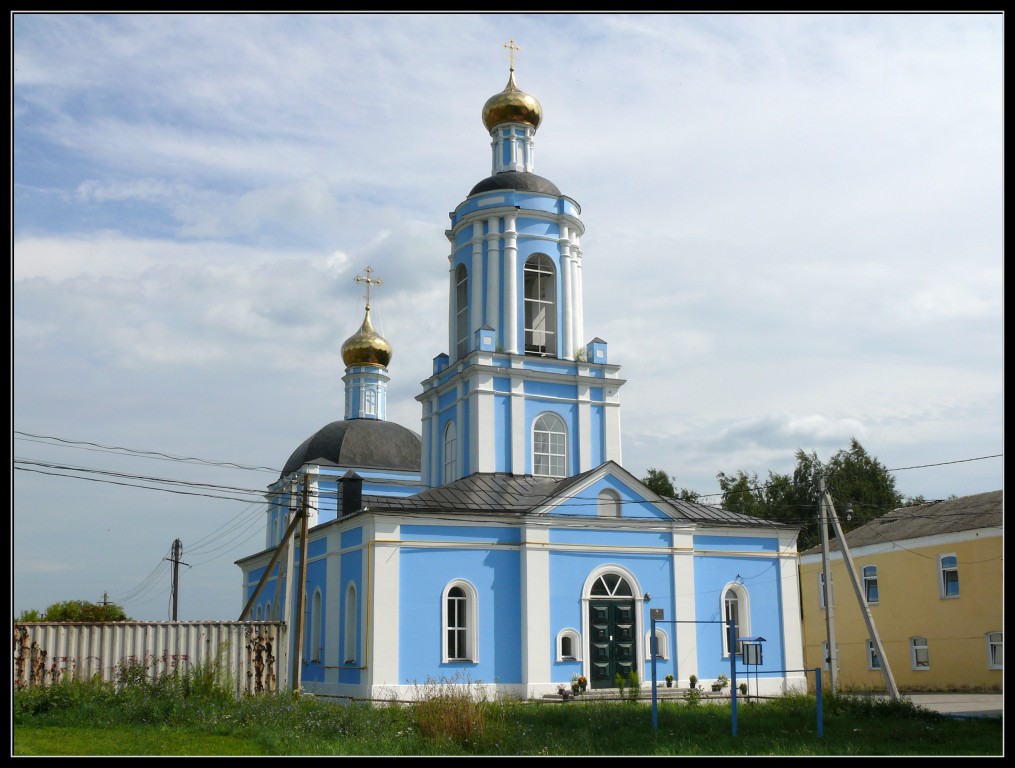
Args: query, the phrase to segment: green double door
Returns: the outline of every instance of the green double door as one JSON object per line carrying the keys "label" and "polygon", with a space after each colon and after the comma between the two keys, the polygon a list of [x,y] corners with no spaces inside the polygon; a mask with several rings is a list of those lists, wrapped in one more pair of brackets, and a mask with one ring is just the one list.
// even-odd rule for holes
{"label": "green double door", "polygon": [[591,635],[590,640],[590,684],[592,688],[616,688],[615,677],[618,673],[626,677],[636,668],[635,604],[633,600],[617,599],[593,600],[589,603]]}

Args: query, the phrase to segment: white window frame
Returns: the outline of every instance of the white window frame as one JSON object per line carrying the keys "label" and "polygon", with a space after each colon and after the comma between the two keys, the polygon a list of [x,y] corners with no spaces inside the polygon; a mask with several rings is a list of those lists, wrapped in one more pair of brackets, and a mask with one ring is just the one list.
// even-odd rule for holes
{"label": "white window frame", "polygon": [[[470,663],[474,664],[479,662],[478,643],[479,632],[478,621],[478,594],[474,586],[466,580],[456,579],[447,584],[441,594],[442,663]],[[448,639],[449,631],[453,628],[450,622],[455,618],[450,616],[448,612],[449,594],[456,586],[464,592],[465,608],[464,613],[465,625],[464,642],[465,648],[463,653],[455,657],[451,657]]]}
{"label": "white window frame", "polygon": [[[655,630],[658,651],[656,657],[658,661],[669,661],[669,636],[666,630],[657,626]],[[645,640],[644,644],[646,661],[651,662],[652,656],[651,629],[645,635]]]}
{"label": "white window frame", "polygon": [[[533,422],[531,435],[532,455],[532,476],[543,477],[563,478],[568,476],[568,435],[567,424],[561,416],[551,411],[547,411],[538,415]],[[545,435],[545,447],[537,443],[537,435]],[[539,466],[538,457],[544,457],[546,464],[545,469]],[[555,445],[554,438],[560,436],[559,445]],[[555,472],[555,464],[559,464],[560,472]]]}
{"label": "white window frame", "polygon": [[449,421],[445,427],[443,439],[443,482],[448,483],[457,479],[457,427],[455,421]]}
{"label": "white window frame", "polygon": [[[557,333],[556,271],[552,259],[545,254],[537,253],[527,258],[523,270],[523,291],[524,295],[523,318],[524,333],[523,346],[526,354],[556,357]],[[537,338],[543,340],[542,344],[535,343]]]}
{"label": "white window frame", "polygon": [[737,645],[736,654],[740,655],[742,651],[742,637],[751,636],[749,594],[744,586],[737,582],[730,582],[721,590],[720,613],[722,620],[720,632],[722,636],[722,652],[723,658],[729,658],[729,645],[728,628],[725,622],[727,615],[727,595],[731,590],[736,598],[736,615],[734,623],[737,629]]}
{"label": "white window frame", "polygon": [[607,488],[600,491],[597,498],[597,516],[607,518],[621,518],[622,501],[619,493],[615,489]]}
{"label": "white window frame", "polygon": [[456,359],[461,359],[468,355],[469,335],[468,271],[464,264],[459,264],[456,269],[455,276],[456,293],[455,298],[455,321]]}
{"label": "white window frame", "polygon": [[1003,632],[999,631],[985,633],[985,637],[987,652],[988,669],[998,669],[1003,670]]}
{"label": "white window frame", "polygon": [[[863,587],[863,591],[865,602],[869,605],[878,605],[880,596],[879,593],[879,586],[877,574],[877,566],[872,564],[862,567]],[[871,600],[870,595],[872,589],[876,594],[875,599]]]}
{"label": "white window frame", "polygon": [[357,592],[355,584],[350,581],[347,586],[345,593],[344,626],[343,639],[343,664],[355,664],[357,660],[358,617]]}
{"label": "white window frame", "polygon": [[929,654],[929,641],[927,637],[923,636],[915,636],[910,638],[911,667],[913,671],[929,671],[930,667]]}
{"label": "white window frame", "polygon": [[[938,556],[938,569],[939,591],[941,599],[956,599],[960,597],[961,592],[957,556],[953,553],[946,553]],[[955,594],[947,594],[949,580],[947,574],[954,574],[954,583],[956,586],[956,590]]]}
{"label": "white window frame", "polygon": [[321,638],[323,611],[323,602],[321,592],[319,588],[315,588],[312,603],[310,630],[310,660],[314,662],[322,662],[323,646]]}
{"label": "white window frame", "polygon": [[[581,636],[579,632],[572,628],[565,628],[558,632],[556,643],[556,662],[575,661],[582,661],[582,655]],[[565,638],[571,641],[572,655],[565,655],[563,647]]]}
{"label": "white window frame", "polygon": [[866,643],[867,655],[867,669],[873,671],[880,671],[882,667],[879,655],[878,655],[875,647],[873,641],[867,639]]}

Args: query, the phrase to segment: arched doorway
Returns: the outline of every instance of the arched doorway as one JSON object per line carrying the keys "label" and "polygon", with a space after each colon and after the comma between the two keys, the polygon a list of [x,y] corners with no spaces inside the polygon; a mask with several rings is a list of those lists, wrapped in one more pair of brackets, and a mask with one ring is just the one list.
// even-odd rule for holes
{"label": "arched doorway", "polygon": [[607,571],[595,576],[587,590],[589,638],[589,679],[592,689],[616,687],[616,674],[628,678],[637,668],[637,643],[638,633],[635,595],[629,580],[617,572]]}

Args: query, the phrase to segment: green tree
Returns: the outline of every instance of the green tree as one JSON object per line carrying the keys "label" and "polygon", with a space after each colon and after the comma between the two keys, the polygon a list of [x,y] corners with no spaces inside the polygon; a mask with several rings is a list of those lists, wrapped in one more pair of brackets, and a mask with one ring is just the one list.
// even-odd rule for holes
{"label": "green tree", "polygon": [[723,495],[723,508],[765,519],[799,526],[797,545],[800,552],[819,543],[818,501],[820,482],[822,476],[843,530],[848,531],[901,506],[904,499],[895,488],[895,479],[879,461],[868,453],[854,436],[848,449],[840,449],[824,465],[814,452],[808,453],[799,448],[795,453],[796,463],[792,476],[769,473],[767,483],[760,483],[756,474],[748,475],[741,470],[732,476],[721,472],[717,476]]}
{"label": "green tree", "polygon": [[676,478],[662,470],[654,468],[650,468],[641,480],[646,486],[659,495],[668,498],[675,498],[687,501],[696,502],[701,495],[684,487],[676,491],[674,484]]}
{"label": "green tree", "polygon": [[131,621],[121,606],[114,603],[98,604],[80,600],[70,600],[49,605],[44,613],[40,615],[37,610],[26,610],[18,617],[18,621],[29,622],[37,621],[56,622],[86,622],[91,623],[98,622]]}

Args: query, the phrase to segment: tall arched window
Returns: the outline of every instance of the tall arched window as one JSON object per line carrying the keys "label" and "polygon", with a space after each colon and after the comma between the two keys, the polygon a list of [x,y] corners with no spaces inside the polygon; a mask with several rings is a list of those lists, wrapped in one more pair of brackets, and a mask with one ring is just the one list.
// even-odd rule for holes
{"label": "tall arched window", "polygon": [[310,635],[310,661],[320,662],[322,659],[322,643],[321,639],[322,627],[322,596],[319,589],[315,589],[313,598],[311,614]]}
{"label": "tall arched window", "polygon": [[467,270],[464,265],[459,264],[456,270],[456,277],[455,320],[456,356],[459,360],[468,354],[469,329],[468,282]]}
{"label": "tall arched window", "polygon": [[350,582],[347,587],[345,601],[343,642],[344,646],[343,659],[344,664],[355,664],[357,657],[357,639],[358,635],[357,618],[358,614],[357,607],[357,595],[355,585]]}
{"label": "tall arched window", "polygon": [[447,483],[457,479],[457,431],[455,422],[449,422],[445,428],[443,444],[443,482]]}
{"label": "tall arched window", "polygon": [[544,413],[535,420],[533,427],[533,454],[532,459],[533,475],[562,478],[566,476],[567,458],[567,441],[566,426],[560,417],[552,413]]}
{"label": "tall arched window", "polygon": [[444,639],[443,662],[478,662],[478,612],[477,593],[470,583],[457,579],[446,587],[442,596],[442,620]]}
{"label": "tall arched window", "polygon": [[598,495],[598,501],[597,512],[598,516],[617,518],[621,517],[621,500],[619,495],[614,489],[604,489]]}
{"label": "tall arched window", "polygon": [[373,389],[367,389],[364,394],[364,412],[368,415],[376,415],[376,408],[377,392]]}
{"label": "tall arched window", "polygon": [[[742,643],[739,639],[750,634],[750,620],[748,596],[743,586],[737,583],[728,585],[723,594],[722,616],[724,620],[731,622],[735,629],[737,640],[735,653],[739,655],[742,651]],[[723,625],[722,636],[723,655],[729,657],[729,630],[728,625]]]}
{"label": "tall arched window", "polygon": [[555,275],[552,261],[545,254],[536,254],[526,261],[524,269],[524,311],[525,333],[525,353],[556,356],[556,304]]}

